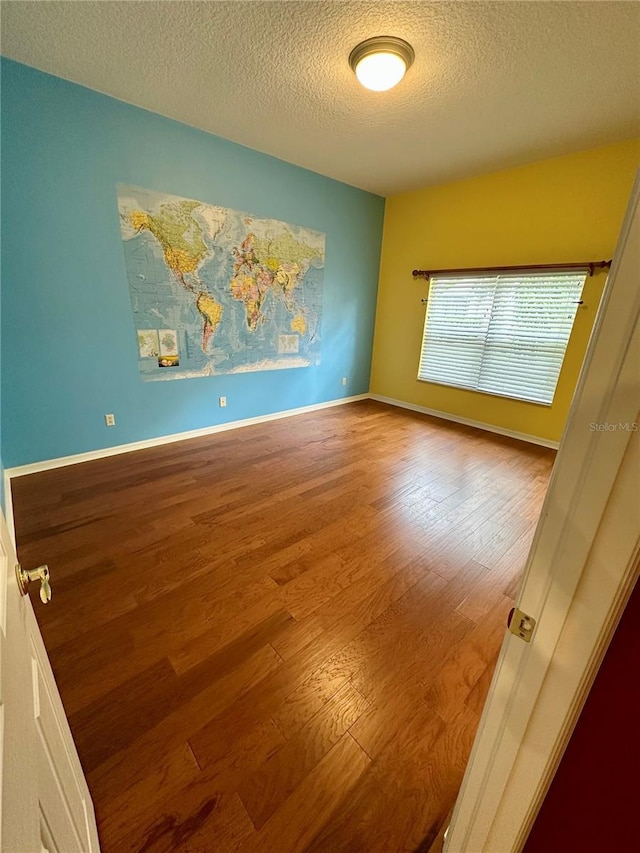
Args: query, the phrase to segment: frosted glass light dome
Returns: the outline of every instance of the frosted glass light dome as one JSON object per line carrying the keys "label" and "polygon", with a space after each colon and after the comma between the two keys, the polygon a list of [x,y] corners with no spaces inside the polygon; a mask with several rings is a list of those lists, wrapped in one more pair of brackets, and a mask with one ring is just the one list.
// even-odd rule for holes
{"label": "frosted glass light dome", "polygon": [[364,87],[374,91],[386,91],[392,88],[402,80],[406,71],[406,65],[402,58],[396,54],[383,52],[369,54],[358,62],[355,71],[357,78]]}
{"label": "frosted glass light dome", "polygon": [[379,36],[367,40],[357,45],[352,51],[349,57],[349,64],[363,86],[374,91],[387,91],[399,83],[414,60],[414,49],[404,40],[390,36]]}

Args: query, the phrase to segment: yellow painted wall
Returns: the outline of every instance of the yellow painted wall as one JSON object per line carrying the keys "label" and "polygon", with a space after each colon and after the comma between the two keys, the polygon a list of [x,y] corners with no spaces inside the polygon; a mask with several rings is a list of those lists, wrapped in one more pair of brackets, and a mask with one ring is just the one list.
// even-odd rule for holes
{"label": "yellow painted wall", "polygon": [[417,373],[425,311],[421,301],[429,293],[426,281],[412,279],[412,269],[556,263],[612,258],[636,171],[640,165],[640,140],[633,140],[465,180],[390,197],[386,203],[371,382],[372,393],[553,441],[560,439],[606,276],[602,273],[587,279],[556,392],[552,406],[543,406],[418,381]]}

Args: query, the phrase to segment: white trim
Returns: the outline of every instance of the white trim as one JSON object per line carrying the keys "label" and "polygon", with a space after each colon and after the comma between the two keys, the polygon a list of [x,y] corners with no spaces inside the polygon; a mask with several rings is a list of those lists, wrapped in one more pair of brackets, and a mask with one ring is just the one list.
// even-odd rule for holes
{"label": "white trim", "polygon": [[370,394],[369,398],[374,400],[398,407],[446,420],[491,432],[553,449],[559,448],[559,442],[546,439],[532,435],[514,431],[504,428],[433,409],[376,394]]}
{"label": "white trim", "polygon": [[5,520],[13,547],[17,550],[14,521],[11,486],[9,473],[6,468],[3,473],[4,487],[4,504],[5,502],[4,514]]}
{"label": "white trim", "polygon": [[[158,437],[47,460],[40,461],[5,469],[5,486],[13,478],[121,454],[217,433],[320,410],[369,398],[369,394],[362,394],[283,411],[210,426],[202,428]],[[10,499],[10,488],[7,500],[7,516],[9,515]]]}

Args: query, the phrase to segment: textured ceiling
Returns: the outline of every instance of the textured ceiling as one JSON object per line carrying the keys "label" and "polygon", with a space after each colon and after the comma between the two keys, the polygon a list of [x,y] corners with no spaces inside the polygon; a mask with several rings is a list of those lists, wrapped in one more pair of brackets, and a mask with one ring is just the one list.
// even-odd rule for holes
{"label": "textured ceiling", "polygon": [[[19,61],[340,180],[385,195],[631,137],[640,130],[640,2],[381,2],[190,2],[20,2],[2,2],[2,53]],[[398,35],[413,44],[417,59],[398,89],[385,93],[366,92],[357,82],[346,61],[350,51],[361,39],[382,34]]]}

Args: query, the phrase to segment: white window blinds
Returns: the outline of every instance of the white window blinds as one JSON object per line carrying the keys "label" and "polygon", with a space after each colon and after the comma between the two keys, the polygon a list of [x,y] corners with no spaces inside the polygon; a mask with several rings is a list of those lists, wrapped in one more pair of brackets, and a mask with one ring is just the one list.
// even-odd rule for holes
{"label": "white window blinds", "polygon": [[418,377],[423,380],[551,405],[586,275],[582,272],[558,273],[543,273],[531,274],[472,275],[461,277],[435,277],[431,278]]}

